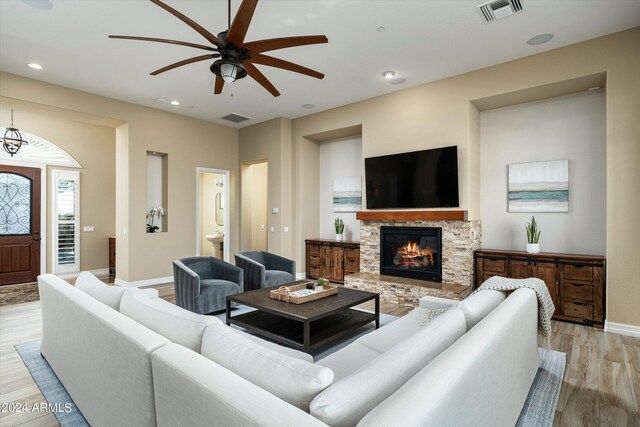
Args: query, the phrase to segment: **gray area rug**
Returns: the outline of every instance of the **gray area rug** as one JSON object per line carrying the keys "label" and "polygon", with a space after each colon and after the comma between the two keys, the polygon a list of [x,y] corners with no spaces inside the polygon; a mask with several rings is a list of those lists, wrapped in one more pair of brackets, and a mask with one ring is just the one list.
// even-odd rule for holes
{"label": "gray area rug", "polygon": [[[543,427],[552,426],[566,363],[566,354],[556,351],[539,348],[541,363],[517,423],[517,427]],[[84,418],[47,362],[40,354],[40,339],[15,345],[17,350],[48,403],[59,410],[54,413],[62,427],[83,427],[89,425]],[[374,329],[373,324],[364,326],[354,332],[352,336],[314,357],[316,361],[340,349]],[[381,314],[381,325],[388,324],[397,318],[393,316]],[[235,309],[234,314],[250,311],[246,306]],[[225,321],[225,313],[216,316]]]}
{"label": "gray area rug", "polygon": [[40,340],[35,340],[14,345],[16,349],[45,398],[48,403],[52,413],[55,415],[59,423],[63,427],[80,427],[89,425],[61,383],[48,363],[40,353]]}
{"label": "gray area rug", "polygon": [[524,405],[516,427],[525,427],[552,426],[559,395],[561,389],[566,363],[566,354],[557,351],[539,348],[541,363]]}

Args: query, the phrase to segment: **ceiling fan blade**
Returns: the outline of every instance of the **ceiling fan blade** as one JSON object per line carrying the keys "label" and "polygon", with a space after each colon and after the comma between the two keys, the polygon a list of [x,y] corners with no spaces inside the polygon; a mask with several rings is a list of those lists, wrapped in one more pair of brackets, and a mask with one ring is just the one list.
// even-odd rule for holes
{"label": "ceiling fan blade", "polygon": [[306,75],[320,79],[324,78],[324,74],[291,62],[286,61],[281,59],[261,54],[254,54],[251,58],[251,62],[255,64],[260,64],[278,68]]}
{"label": "ceiling fan blade", "polygon": [[134,40],[155,42],[162,43],[173,44],[183,46],[190,47],[212,51],[216,51],[213,47],[199,44],[181,41],[167,39],[153,38],[147,37],[127,36],[113,35],[109,35],[109,38],[118,39]]}
{"label": "ceiling fan blade", "polygon": [[154,76],[173,69],[186,65],[197,62],[221,56],[218,54],[208,54],[206,55],[198,56],[187,59],[174,63],[150,73],[150,75],[154,75]]}
{"label": "ceiling fan blade", "polygon": [[214,94],[219,94],[222,92],[224,84],[224,80],[220,76],[216,76],[215,81]]}
{"label": "ceiling fan blade", "polygon": [[254,54],[291,47],[315,44],[326,43],[329,41],[325,35],[314,35],[312,36],[307,36],[287,37],[261,40],[245,43],[243,46],[249,50],[250,54]]}
{"label": "ceiling fan blade", "polygon": [[210,42],[215,45],[219,47],[224,47],[224,43],[221,41],[213,34],[186,16],[159,0],[149,0],[153,3],[164,9],[188,25],[204,37]]}
{"label": "ceiling fan blade", "polygon": [[243,65],[249,75],[261,85],[275,97],[281,96],[276,88],[269,81],[251,62],[245,61]]}
{"label": "ceiling fan blade", "polygon": [[256,7],[259,0],[243,0],[236,14],[226,37],[226,41],[235,43],[235,46],[242,47],[249,26]]}

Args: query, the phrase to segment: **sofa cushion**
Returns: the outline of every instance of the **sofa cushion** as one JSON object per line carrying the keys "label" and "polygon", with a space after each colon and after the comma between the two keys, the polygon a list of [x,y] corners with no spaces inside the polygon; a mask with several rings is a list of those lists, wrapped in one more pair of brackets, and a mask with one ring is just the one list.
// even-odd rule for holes
{"label": "sofa cushion", "polygon": [[317,396],[310,404],[311,414],[333,427],[355,426],[360,419],[397,390],[412,377],[452,344],[466,332],[465,317],[461,310],[454,308],[433,320],[420,331],[368,363],[353,374],[337,382]]}
{"label": "sofa cushion", "polygon": [[467,330],[469,330],[485,317],[490,312],[498,306],[506,297],[506,292],[494,290],[484,290],[473,294],[464,300],[457,305],[463,312],[466,318]]}
{"label": "sofa cushion", "polygon": [[314,358],[310,354],[274,343],[261,338],[243,331],[239,329],[234,329],[235,332],[248,339],[266,348],[291,357],[306,361],[312,363],[314,362]]}
{"label": "sofa cushion", "polygon": [[103,282],[91,273],[87,271],[80,273],[75,283],[76,287],[106,305],[114,309],[119,311],[122,296],[126,290],[125,288],[114,286],[109,286]]}
{"label": "sofa cushion", "polygon": [[425,326],[420,320],[418,314],[421,309],[417,309],[385,326],[367,334],[355,341],[379,353],[383,353],[389,350],[397,344],[418,332]]}
{"label": "sofa cushion", "polygon": [[306,361],[291,357],[269,349],[243,336],[222,323],[209,325],[206,329],[203,338],[201,354],[206,357],[295,406],[308,412],[309,404],[314,397],[332,383],[334,375],[329,368],[315,365]]}
{"label": "sofa cushion", "polygon": [[357,341],[339,350],[316,362],[317,365],[329,367],[334,373],[334,383],[350,375],[359,369],[364,365],[378,357],[381,353],[370,348]]}
{"label": "sofa cushion", "polygon": [[196,314],[181,308],[162,299],[152,299],[136,288],[126,289],[122,298],[120,312],[174,342],[197,352],[201,351],[202,338],[205,328],[212,323],[223,324],[220,320],[214,317]]}
{"label": "sofa cushion", "polygon": [[265,275],[265,284],[268,286],[274,286],[281,285],[294,282],[295,278],[291,274],[284,271],[276,270],[266,270]]}

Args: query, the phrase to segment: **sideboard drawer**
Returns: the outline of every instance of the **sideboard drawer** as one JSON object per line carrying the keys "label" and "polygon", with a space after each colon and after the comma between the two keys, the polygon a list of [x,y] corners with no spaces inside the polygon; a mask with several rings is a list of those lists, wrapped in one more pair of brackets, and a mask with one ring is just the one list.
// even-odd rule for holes
{"label": "sideboard drawer", "polygon": [[563,315],[573,317],[579,319],[593,319],[593,303],[572,302],[564,301],[563,304]]}
{"label": "sideboard drawer", "polygon": [[570,280],[575,280],[593,282],[593,266],[584,266],[564,265],[564,275],[565,279]]}
{"label": "sideboard drawer", "polygon": [[320,265],[320,257],[318,256],[310,255],[309,259],[309,263],[311,267],[319,267]]}
{"label": "sideboard drawer", "polygon": [[593,302],[593,286],[589,285],[582,285],[578,284],[564,283],[564,298],[570,300],[577,300]]}
{"label": "sideboard drawer", "polygon": [[486,272],[499,273],[506,274],[507,271],[506,266],[506,260],[501,259],[497,259],[483,258],[483,268]]}
{"label": "sideboard drawer", "polygon": [[320,254],[320,246],[318,245],[307,245],[309,253],[311,255],[319,256]]}

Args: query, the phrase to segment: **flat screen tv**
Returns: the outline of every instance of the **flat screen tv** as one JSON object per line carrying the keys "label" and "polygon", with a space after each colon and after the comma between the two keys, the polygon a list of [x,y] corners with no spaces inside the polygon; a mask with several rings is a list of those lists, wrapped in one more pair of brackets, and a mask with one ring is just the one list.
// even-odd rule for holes
{"label": "flat screen tv", "polygon": [[413,208],[446,208],[459,206],[457,151],[456,145],[441,148],[375,157],[365,158],[366,199],[368,209]]}

